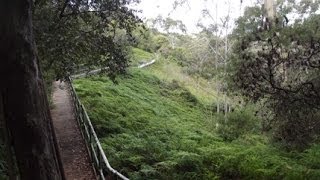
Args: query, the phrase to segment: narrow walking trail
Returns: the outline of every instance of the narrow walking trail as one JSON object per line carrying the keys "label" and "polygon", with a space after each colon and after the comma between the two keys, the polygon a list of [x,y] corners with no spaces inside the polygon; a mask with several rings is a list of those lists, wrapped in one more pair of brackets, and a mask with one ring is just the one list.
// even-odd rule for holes
{"label": "narrow walking trail", "polygon": [[69,92],[67,83],[61,82],[57,81],[53,83],[53,95],[52,99],[53,103],[53,108],[51,111],[53,122],[54,127],[56,134],[60,152],[62,160],[63,167],[65,174],[67,180],[92,180],[96,179],[86,146],[79,127],[74,115],[73,110],[73,106]]}

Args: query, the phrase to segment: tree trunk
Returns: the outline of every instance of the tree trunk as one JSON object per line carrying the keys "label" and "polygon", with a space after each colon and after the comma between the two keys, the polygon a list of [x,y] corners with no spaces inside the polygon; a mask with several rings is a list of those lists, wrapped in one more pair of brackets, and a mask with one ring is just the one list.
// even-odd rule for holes
{"label": "tree trunk", "polygon": [[31,12],[33,0],[2,0],[0,4],[0,37],[1,41],[0,48],[0,77],[1,81],[0,92],[3,98],[2,102],[4,109],[4,116],[11,135],[20,174],[22,179],[39,180],[48,180],[63,179],[61,168],[61,164],[59,164],[57,146],[54,139],[54,135],[50,113],[41,73],[40,73],[34,39],[32,29],[32,16]]}
{"label": "tree trunk", "polygon": [[269,18],[270,23],[272,24],[271,21],[272,23],[276,15],[275,13],[275,9],[274,0],[264,0],[264,4],[265,12],[266,13],[265,16]]}
{"label": "tree trunk", "polygon": [[16,171],[16,165],[14,160],[14,156],[11,149],[12,148],[10,140],[10,135],[7,128],[6,122],[4,118],[4,111],[3,113],[4,108],[2,103],[3,101],[2,95],[0,93],[0,121],[2,130],[2,135],[1,139],[3,139],[4,145],[5,146],[4,151],[6,153],[4,153],[6,157],[5,156],[5,161],[7,165],[7,174],[10,180],[14,180],[18,178],[18,174]]}
{"label": "tree trunk", "polygon": [[[216,30],[215,35],[216,40],[215,43],[215,69],[217,73],[218,71],[218,67],[219,63],[218,58],[218,30]],[[220,95],[219,97],[220,89],[220,82],[218,82],[216,83],[217,99],[217,107],[216,111],[218,115],[220,112]],[[216,1],[216,10],[215,8],[216,14],[216,20],[215,22],[218,27],[218,4]]]}

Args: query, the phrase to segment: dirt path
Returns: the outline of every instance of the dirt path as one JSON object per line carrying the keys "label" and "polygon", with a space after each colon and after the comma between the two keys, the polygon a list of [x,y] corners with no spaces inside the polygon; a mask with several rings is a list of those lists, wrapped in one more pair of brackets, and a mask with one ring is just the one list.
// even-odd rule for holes
{"label": "dirt path", "polygon": [[53,123],[55,129],[58,142],[64,170],[65,174],[67,180],[91,180],[96,179],[94,173],[85,144],[84,140],[82,136],[77,122],[74,117],[73,113],[73,109],[69,94],[67,85],[63,81],[61,84],[58,81],[53,83],[53,99],[52,97],[54,107],[51,111]]}

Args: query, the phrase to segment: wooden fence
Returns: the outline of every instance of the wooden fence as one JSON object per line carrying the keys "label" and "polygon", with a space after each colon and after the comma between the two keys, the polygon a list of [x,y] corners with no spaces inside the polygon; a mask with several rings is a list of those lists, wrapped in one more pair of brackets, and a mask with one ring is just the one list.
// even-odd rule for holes
{"label": "wooden fence", "polygon": [[90,157],[94,165],[95,170],[99,180],[106,180],[104,179],[111,180],[127,180],[129,179],[111,167],[99,141],[92,124],[87,114],[85,107],[81,103],[78,97],[72,84],[72,80],[69,76],[68,81],[68,83],[70,87],[71,95],[74,106],[74,112],[81,130],[83,136],[85,140],[89,151]]}

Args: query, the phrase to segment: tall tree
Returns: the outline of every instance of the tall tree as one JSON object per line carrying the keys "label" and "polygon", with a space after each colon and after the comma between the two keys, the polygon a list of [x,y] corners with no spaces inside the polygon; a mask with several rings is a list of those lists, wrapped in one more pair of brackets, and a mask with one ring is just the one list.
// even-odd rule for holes
{"label": "tall tree", "polygon": [[[319,117],[320,96],[319,91],[319,59],[320,55],[319,50],[320,35],[318,30],[319,20],[319,16],[310,12],[302,12],[302,19],[295,19],[294,24],[288,24],[287,11],[282,11],[290,8],[283,4],[287,1],[282,1],[279,5],[279,9],[282,9],[269,27],[265,26],[263,18],[256,7],[248,8],[245,16],[251,14],[251,18],[239,18],[238,25],[235,31],[239,39],[234,48],[234,53],[232,58],[233,66],[235,73],[232,74],[236,86],[241,89],[241,92],[255,101],[262,100],[272,113],[272,117],[264,122],[264,130],[272,130],[275,140],[282,142],[290,148],[304,148],[318,135],[320,124],[318,121]],[[286,3],[290,5],[291,12],[295,10],[296,14],[300,14],[299,9],[295,9],[295,5],[290,4],[290,0]],[[312,2],[307,9],[314,9]]]}
{"label": "tall tree", "polygon": [[32,28],[32,12],[33,0],[3,0],[0,4],[0,31],[1,37],[0,54],[1,58],[0,65],[0,76],[1,80],[0,93],[2,104],[5,120],[11,135],[18,165],[22,179],[33,179],[37,180],[54,179],[62,179],[61,167],[58,162],[57,149],[54,139],[53,131],[47,98],[45,92],[41,73],[39,66]]}
{"label": "tall tree", "polygon": [[[225,115],[230,109],[230,104],[227,99],[227,85],[225,81],[227,73],[228,58],[230,53],[230,48],[232,43],[229,38],[230,25],[231,17],[231,1],[226,1],[227,9],[228,7],[226,16],[220,19],[222,21],[218,21],[218,10],[219,10],[217,1],[212,1],[208,4],[216,7],[208,8],[208,7],[202,10],[203,16],[210,24],[209,29],[202,25],[200,27],[206,32],[210,34],[215,37],[215,44],[209,44],[209,50],[214,54],[215,58],[215,71],[222,70],[221,77],[216,76],[217,85],[216,90],[218,94],[217,101],[217,114],[223,109]],[[211,9],[214,9],[216,15],[213,15]],[[223,98],[220,98],[220,93],[222,94]],[[221,103],[223,103],[223,107],[220,107]]]}

